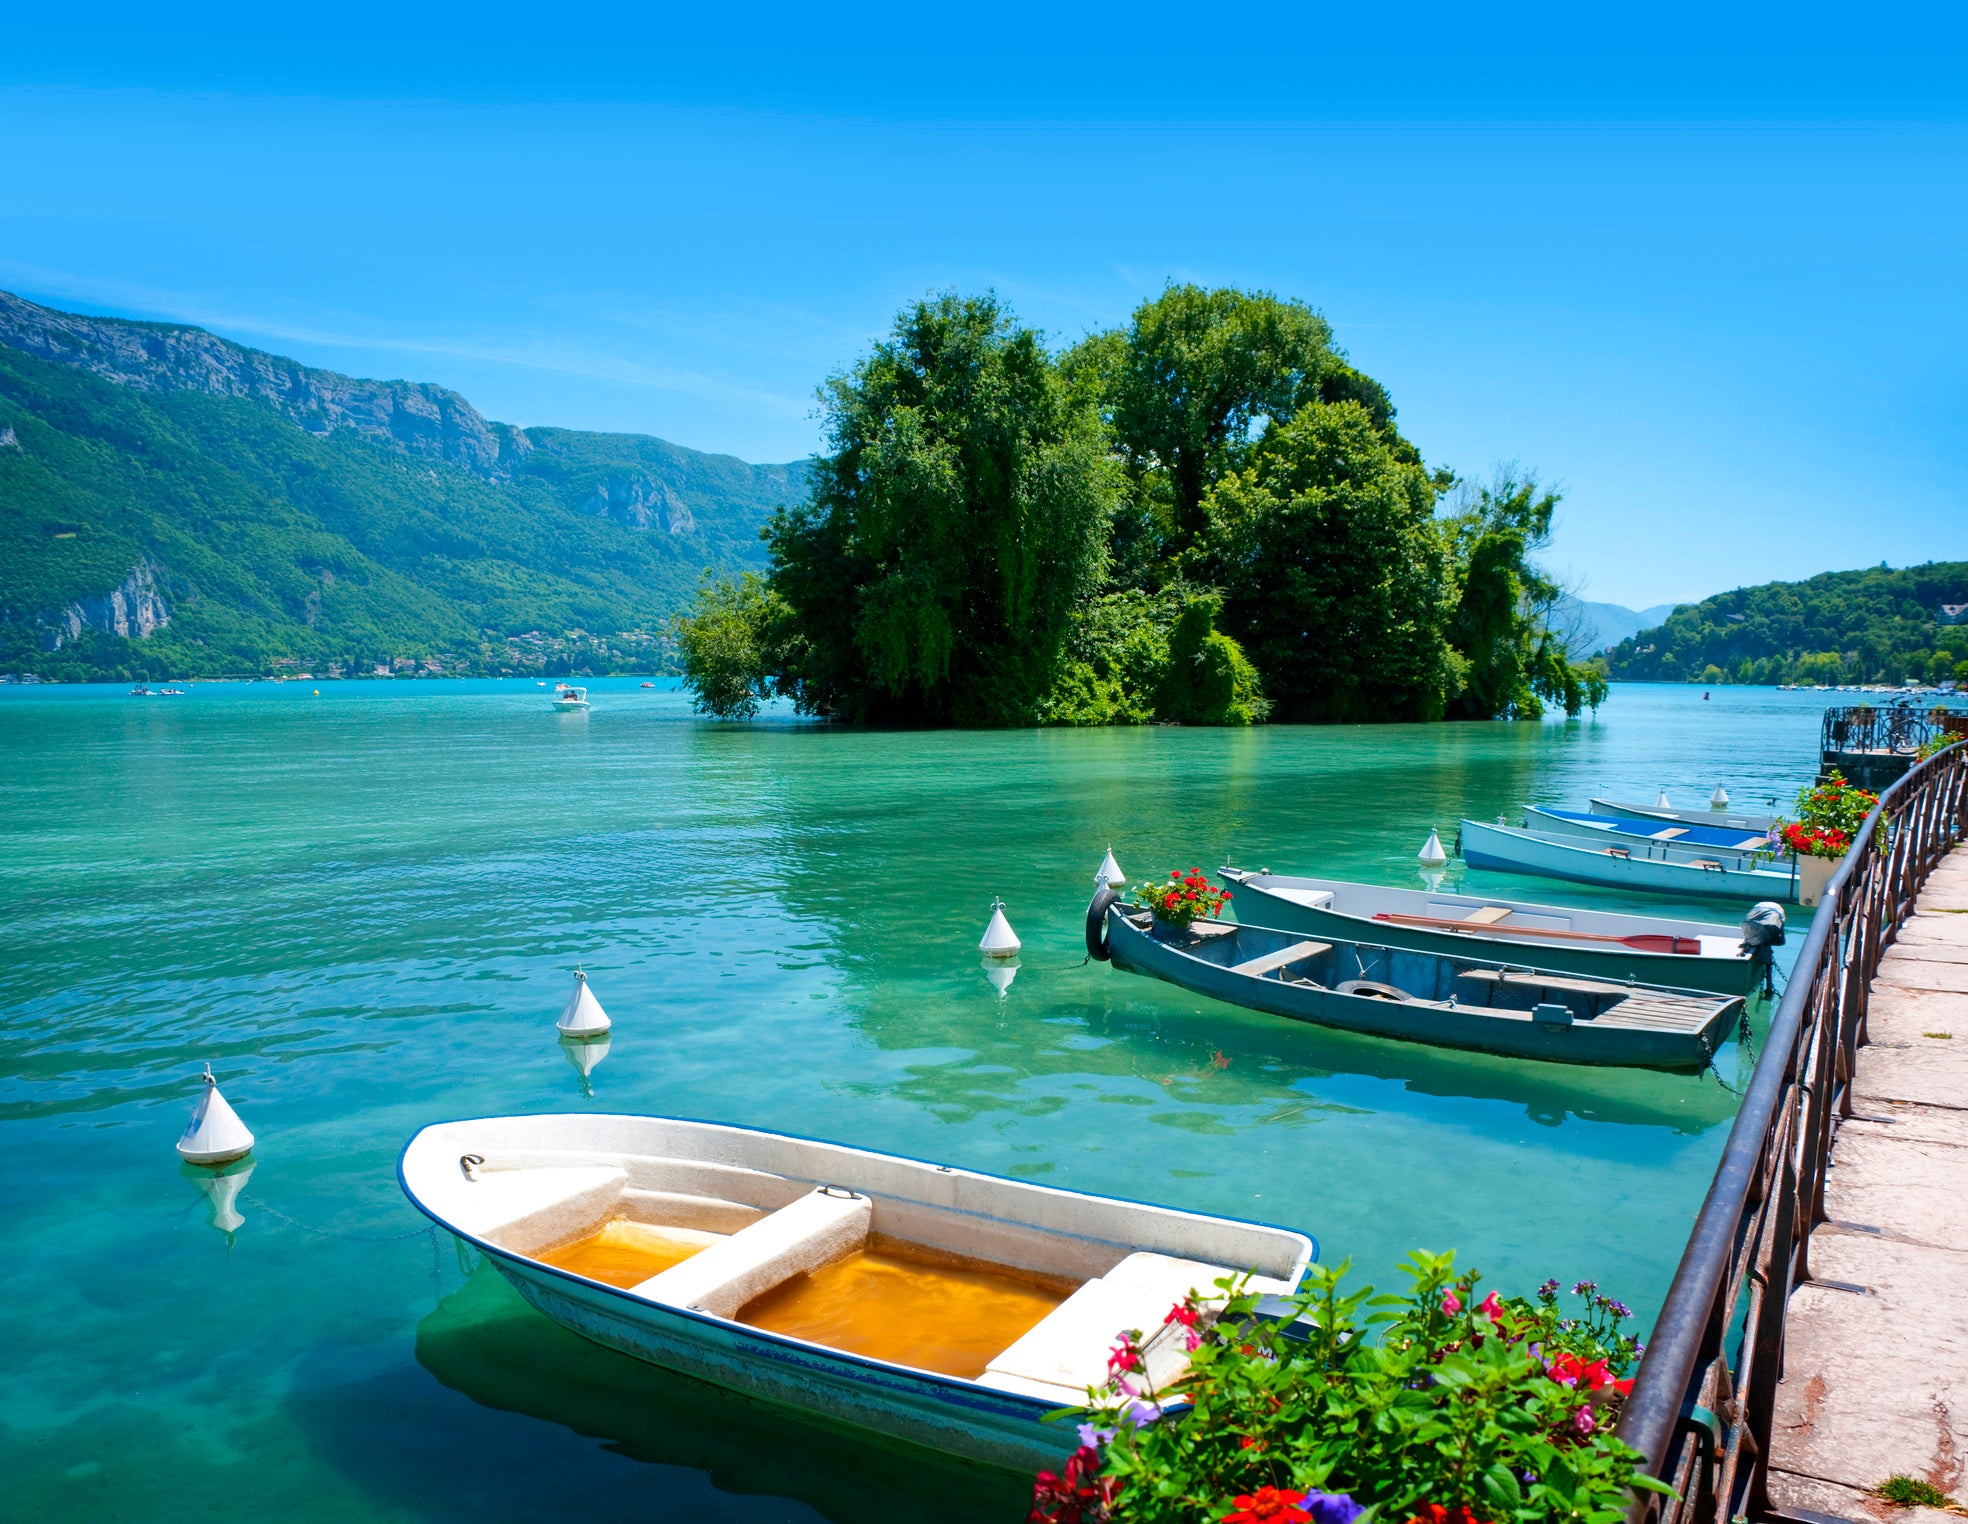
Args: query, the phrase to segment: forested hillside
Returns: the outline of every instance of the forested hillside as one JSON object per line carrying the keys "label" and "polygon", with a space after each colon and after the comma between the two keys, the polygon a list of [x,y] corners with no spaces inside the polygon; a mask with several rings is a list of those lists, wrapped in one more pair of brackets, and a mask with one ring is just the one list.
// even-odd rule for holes
{"label": "forested hillside", "polygon": [[463,399],[434,387],[356,381],[234,346],[201,331],[80,317],[0,300],[0,671],[67,679],[435,669],[451,672],[648,670],[666,660],[662,632],[709,567],[725,572],[764,562],[759,530],[773,510],[804,495],[806,465],[757,467],[649,438],[487,424]]}
{"label": "forested hillside", "polygon": [[1881,567],[1825,573],[1801,582],[1774,582],[1724,593],[1678,610],[1661,625],[1620,642],[1607,657],[1613,679],[1778,684],[1900,683],[1908,679],[1932,682],[1954,677],[1968,657],[1968,626],[1942,624],[1942,605],[1968,605],[1968,563],[1955,562],[1896,569]]}

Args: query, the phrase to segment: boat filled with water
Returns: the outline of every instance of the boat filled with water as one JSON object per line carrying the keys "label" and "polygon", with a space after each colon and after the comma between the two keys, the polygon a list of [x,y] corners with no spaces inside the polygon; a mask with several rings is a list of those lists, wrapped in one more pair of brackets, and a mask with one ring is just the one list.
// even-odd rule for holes
{"label": "boat filled with water", "polygon": [[1285,1229],[1108,1199],[835,1144],[739,1127],[662,1117],[566,1115],[500,1117],[432,1124],[411,1138],[398,1167],[406,1196],[436,1223],[483,1253],[533,1306],[584,1337],[661,1366],[859,1429],[1007,1467],[1052,1465],[1073,1448],[1072,1428],[1042,1421],[1108,1382],[1108,1358],[1123,1331],[1140,1330],[1148,1372],[1161,1388],[1187,1367],[1182,1327],[1164,1321],[1183,1300],[1221,1301],[1218,1281],[1251,1271],[1250,1290],[1279,1295],[1295,1288],[1317,1251],[1309,1237]]}
{"label": "boat filled with water", "polygon": [[1507,948],[1466,950],[1454,955],[1337,937],[1313,938],[1294,932],[1205,918],[1181,928],[1161,922],[1148,909],[1118,901],[1104,890],[1094,898],[1104,921],[1104,951],[1117,968],[1158,978],[1227,1003],[1328,1027],[1440,1046],[1566,1063],[1694,1070],[1705,1067],[1742,1018],[1744,999],[1705,991],[1593,978],[1516,963]]}

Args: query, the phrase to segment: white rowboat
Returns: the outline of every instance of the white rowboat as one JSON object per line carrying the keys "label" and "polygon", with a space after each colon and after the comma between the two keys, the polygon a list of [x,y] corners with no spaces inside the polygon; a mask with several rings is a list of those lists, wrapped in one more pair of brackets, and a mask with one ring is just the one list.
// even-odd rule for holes
{"label": "white rowboat", "polygon": [[1639,820],[1657,820],[1668,824],[1710,825],[1761,833],[1773,829],[1778,817],[1732,809],[1693,811],[1682,811],[1666,807],[1626,804],[1594,797],[1588,802],[1593,813]]}
{"label": "white rowboat", "polygon": [[1169,1310],[1192,1292],[1208,1299],[1218,1279],[1251,1270],[1256,1293],[1292,1291],[1317,1251],[1309,1237],[1288,1230],[1077,1193],[839,1145],[733,1126],[659,1117],[560,1115],[440,1122],[415,1134],[399,1160],[399,1181],[413,1205],[489,1258],[530,1304],[579,1334],[658,1365],[862,1430],[1030,1473],[1074,1449],[1072,1429],[1041,1420],[1107,1381],[1107,1359],[1122,1330],[1141,1330],[1151,1374],[1161,1386],[1187,1362],[1179,1326],[1163,1328]]}
{"label": "white rowboat", "polygon": [[1782,868],[1731,867],[1719,857],[1700,859],[1641,844],[1598,845],[1583,839],[1464,820],[1461,824],[1461,852],[1468,866],[1700,898],[1787,901],[1797,900],[1798,884],[1793,864]]}

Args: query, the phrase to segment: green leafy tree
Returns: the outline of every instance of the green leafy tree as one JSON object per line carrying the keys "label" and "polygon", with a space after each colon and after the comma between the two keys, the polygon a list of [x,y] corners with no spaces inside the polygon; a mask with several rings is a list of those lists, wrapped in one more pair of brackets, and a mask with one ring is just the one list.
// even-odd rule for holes
{"label": "green leafy tree", "polygon": [[1204,499],[1221,476],[1242,466],[1270,422],[1292,418],[1308,402],[1354,400],[1383,428],[1394,414],[1384,389],[1349,366],[1333,347],[1328,323],[1308,306],[1266,294],[1174,284],[1136,310],[1125,333],[1099,335],[1081,347],[1068,366],[1074,374],[1093,376],[1139,494],[1163,513],[1177,546],[1189,544],[1205,527]]}
{"label": "green leafy tree", "polygon": [[1604,668],[1572,662],[1564,635],[1554,628],[1552,615],[1563,591],[1531,558],[1549,542],[1559,493],[1540,486],[1535,476],[1505,468],[1490,484],[1475,489],[1465,507],[1446,522],[1457,595],[1446,639],[1455,652],[1454,681],[1446,712],[1453,718],[1487,719],[1511,713],[1528,718],[1542,714],[1545,701],[1559,703],[1570,716],[1605,699]]}
{"label": "green leafy tree", "polygon": [[762,702],[775,695],[778,672],[784,668],[786,607],[762,576],[746,571],[735,578],[707,574],[692,614],[675,621],[684,682],[698,711],[720,719],[748,719],[756,715]]}
{"label": "green leafy tree", "polygon": [[915,303],[866,359],[822,390],[831,453],[818,463],[813,498],[772,524],[773,583],[804,643],[778,678],[810,713],[891,723],[1011,724],[1035,721],[1054,678],[1073,612],[1104,581],[1108,523],[1121,489],[1096,410],[1062,375],[1035,331],[1020,325],[994,298],[949,295]]}
{"label": "green leafy tree", "polygon": [[1443,540],[1433,518],[1434,488],[1431,480],[1358,401],[1314,402],[1269,431],[1247,466],[1217,482],[1208,503],[1210,526],[1202,560],[1221,580],[1225,629],[1240,641],[1262,677],[1274,718],[1301,722],[1440,719],[1447,658],[1443,637],[1447,572]]}
{"label": "green leafy tree", "polygon": [[1156,709],[1159,718],[1185,724],[1242,726],[1262,722],[1269,711],[1257,673],[1236,641],[1215,627],[1221,604],[1217,594],[1188,597],[1168,641],[1168,660],[1157,696]]}

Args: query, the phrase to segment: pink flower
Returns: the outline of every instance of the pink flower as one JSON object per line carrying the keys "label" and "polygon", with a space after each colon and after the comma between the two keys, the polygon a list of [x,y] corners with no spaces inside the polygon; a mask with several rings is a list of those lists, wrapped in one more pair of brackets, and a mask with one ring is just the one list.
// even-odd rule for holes
{"label": "pink flower", "polygon": [[1493,1322],[1500,1322],[1504,1315],[1504,1308],[1497,1293],[1493,1290],[1484,1299],[1477,1310]]}
{"label": "pink flower", "polygon": [[1575,1433],[1582,1437],[1589,1435],[1593,1432],[1597,1425],[1591,1405],[1584,1405],[1573,1414],[1571,1426]]}
{"label": "pink flower", "polygon": [[1441,1310],[1445,1315],[1453,1316],[1461,1312],[1463,1308],[1463,1303],[1453,1290],[1445,1290],[1442,1297]]}

